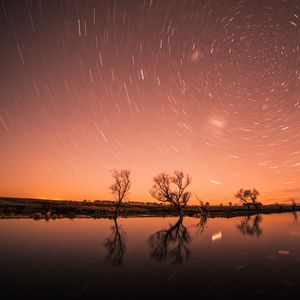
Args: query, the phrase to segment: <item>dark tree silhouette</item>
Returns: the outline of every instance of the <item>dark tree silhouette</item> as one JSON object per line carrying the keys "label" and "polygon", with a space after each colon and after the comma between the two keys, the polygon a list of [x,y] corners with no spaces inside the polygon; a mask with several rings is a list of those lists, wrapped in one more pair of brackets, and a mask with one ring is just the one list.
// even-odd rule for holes
{"label": "dark tree silhouette", "polygon": [[190,198],[191,194],[190,192],[184,191],[191,182],[191,178],[188,174],[186,175],[181,171],[174,171],[174,175],[170,175],[165,173],[162,173],[153,178],[154,183],[150,192],[151,196],[159,201],[171,204],[177,209],[180,215],[182,214],[182,210],[187,204]]}
{"label": "dark tree silhouette", "polygon": [[195,232],[199,233],[202,233],[204,230],[208,220],[207,215],[208,214],[200,214],[199,221],[196,225],[196,227],[195,225],[197,231]]}
{"label": "dark tree silhouette", "polygon": [[237,227],[243,235],[248,235],[255,236],[259,237],[262,233],[262,230],[260,226],[261,226],[262,218],[259,214],[254,215],[256,216],[251,216],[249,215],[245,217]]}
{"label": "dark tree silhouette", "polygon": [[291,207],[294,220],[295,223],[297,223],[298,216],[297,215],[296,210],[295,212],[296,208],[296,204],[297,206],[295,198],[290,197],[290,201],[292,202],[292,206]]}
{"label": "dark tree silhouette", "polygon": [[189,259],[190,253],[188,246],[191,240],[191,238],[187,228],[182,224],[183,218],[181,215],[175,225],[170,224],[170,227],[166,229],[163,229],[151,235],[148,239],[148,243],[151,249],[150,257],[160,262],[170,258],[173,264],[181,264],[185,259],[186,261]]}
{"label": "dark tree silhouette", "polygon": [[126,246],[124,237],[121,235],[124,235],[119,227],[117,223],[117,218],[113,218],[114,224],[111,228],[112,232],[111,237],[107,238],[104,245],[108,252],[106,259],[111,265],[115,266],[119,266],[123,264],[123,258],[125,254],[126,250]]}
{"label": "dark tree silhouette", "polygon": [[241,189],[236,193],[235,197],[239,199],[240,199],[240,201],[250,209],[250,204],[252,204],[254,205],[256,210],[258,210],[258,206],[261,204],[257,202],[257,197],[259,194],[259,193],[254,187],[252,190],[248,189],[244,190],[245,189]]}
{"label": "dark tree silhouette", "polygon": [[109,188],[116,199],[116,204],[115,217],[117,216],[119,208],[122,202],[127,195],[129,190],[131,186],[130,173],[130,171],[126,169],[118,171],[119,170],[113,170],[112,172],[112,176],[114,180],[114,182]]}
{"label": "dark tree silhouette", "polygon": [[296,206],[296,202],[294,197],[293,199],[291,196],[290,200],[292,203],[292,204],[291,208],[295,211]]}
{"label": "dark tree silhouette", "polygon": [[[196,194],[194,194],[199,203],[199,211],[201,216],[205,216],[207,218],[208,213],[207,206]],[[208,203],[207,201],[206,203]]]}

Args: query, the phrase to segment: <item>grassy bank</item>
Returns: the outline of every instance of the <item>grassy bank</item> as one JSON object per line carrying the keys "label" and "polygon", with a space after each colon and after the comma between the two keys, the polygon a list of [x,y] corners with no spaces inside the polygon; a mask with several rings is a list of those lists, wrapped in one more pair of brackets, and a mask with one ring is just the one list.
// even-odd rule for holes
{"label": "grassy bank", "polygon": [[[22,218],[45,219],[68,218],[84,217],[97,218],[110,218],[114,216],[115,208],[113,201],[96,201],[92,202],[88,201],[52,200],[20,198],[0,198],[0,218]],[[257,212],[254,207],[249,209],[244,206],[206,206],[208,217],[232,217],[260,213],[265,214],[287,212],[293,211],[292,205],[276,204],[270,205],[262,205]],[[164,205],[158,203],[126,202],[121,205],[119,212],[119,216],[127,217],[152,216],[173,216],[177,215],[177,211],[172,206]],[[199,215],[199,206],[187,206],[184,210],[184,215],[191,216]],[[300,206],[296,206],[294,210],[300,210]]]}

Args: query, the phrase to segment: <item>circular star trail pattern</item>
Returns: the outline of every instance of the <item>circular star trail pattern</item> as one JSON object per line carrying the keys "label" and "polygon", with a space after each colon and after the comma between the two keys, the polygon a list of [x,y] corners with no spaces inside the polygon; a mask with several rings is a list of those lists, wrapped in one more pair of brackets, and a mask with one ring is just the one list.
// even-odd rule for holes
{"label": "circular star trail pattern", "polygon": [[244,1],[154,1],[1,1],[0,10],[1,33],[0,104],[0,161],[1,169],[0,194],[4,196],[86,199],[111,199],[107,189],[111,181],[110,169],[130,168],[133,182],[129,200],[150,201],[149,191],[153,177],[162,171],[183,170],[193,177],[191,188],[202,199],[217,203],[231,201],[237,189],[255,187],[260,191],[262,200],[272,202],[299,196],[300,190],[300,1]]}

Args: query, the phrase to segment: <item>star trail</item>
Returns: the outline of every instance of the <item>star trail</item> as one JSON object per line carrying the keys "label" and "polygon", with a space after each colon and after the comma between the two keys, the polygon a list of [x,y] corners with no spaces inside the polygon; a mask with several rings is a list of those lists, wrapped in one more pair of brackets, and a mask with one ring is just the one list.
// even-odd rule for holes
{"label": "star trail", "polygon": [[0,192],[1,196],[36,197],[63,199],[113,199],[107,188],[111,182],[111,169],[129,168],[132,173],[132,187],[129,199],[135,201],[152,201],[149,192],[153,177],[163,171],[183,170],[192,177],[191,190],[204,200],[215,204],[231,202],[238,188],[258,188],[265,203],[283,200],[300,195],[300,1],[258,0],[140,1],[112,1],[0,1],[1,38],[0,77],[0,167]]}

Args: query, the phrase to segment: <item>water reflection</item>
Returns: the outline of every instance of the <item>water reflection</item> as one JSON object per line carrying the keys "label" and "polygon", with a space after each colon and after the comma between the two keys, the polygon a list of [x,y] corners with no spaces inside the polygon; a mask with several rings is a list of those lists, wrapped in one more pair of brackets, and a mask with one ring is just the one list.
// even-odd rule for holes
{"label": "water reflection", "polygon": [[208,218],[207,219],[207,214],[201,214],[199,220],[199,222],[195,225],[196,229],[196,233],[199,234],[197,233],[202,233],[204,230],[207,224]]}
{"label": "water reflection", "polygon": [[[293,222],[293,214],[289,213],[262,215],[263,220],[255,214],[245,218],[207,218],[208,222],[204,219],[185,216],[183,220],[174,217],[164,218],[145,218],[91,219],[77,218],[73,220],[59,219],[49,222],[41,221],[37,222],[30,219],[0,219],[0,262],[2,275],[0,285],[2,299],[36,299],[39,294],[45,299],[96,299],[101,295],[111,295],[105,299],[140,299],[142,294],[153,298],[176,299],[193,298],[195,292],[207,299],[230,299],[245,298],[246,294],[253,298],[292,299],[300,290],[300,226]],[[255,285],[249,289],[249,283],[253,282],[255,277]],[[202,233],[196,236],[197,226]],[[261,232],[263,228],[263,234],[256,238],[257,233]],[[173,266],[172,262],[183,262]],[[112,267],[117,266],[123,263],[123,267]]]}
{"label": "water reflection", "polygon": [[114,266],[120,266],[123,264],[123,260],[126,250],[126,245],[124,237],[125,233],[120,226],[119,228],[117,221],[117,217],[113,218],[114,224],[111,228],[112,234],[111,232],[111,236],[107,238],[104,245],[108,252],[106,259],[107,262]]}
{"label": "water reflection", "polygon": [[183,217],[181,216],[175,224],[170,224],[168,228],[158,231],[151,235],[148,239],[148,243],[151,249],[150,257],[159,262],[163,262],[169,258],[173,264],[180,264],[184,261],[188,260],[190,256],[189,244],[191,240],[190,234],[187,227],[183,225]]}
{"label": "water reflection", "polygon": [[243,235],[247,235],[259,237],[262,233],[263,232],[261,228],[262,217],[258,214],[254,216],[252,215],[245,216],[242,220],[241,223],[237,225],[237,227]]}
{"label": "water reflection", "polygon": [[294,211],[292,211],[292,212],[294,223],[297,223],[298,221],[298,216],[296,212]]}

